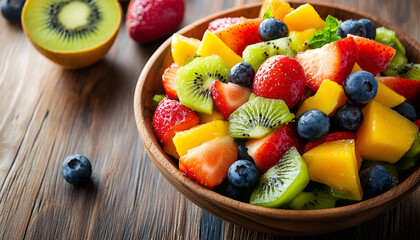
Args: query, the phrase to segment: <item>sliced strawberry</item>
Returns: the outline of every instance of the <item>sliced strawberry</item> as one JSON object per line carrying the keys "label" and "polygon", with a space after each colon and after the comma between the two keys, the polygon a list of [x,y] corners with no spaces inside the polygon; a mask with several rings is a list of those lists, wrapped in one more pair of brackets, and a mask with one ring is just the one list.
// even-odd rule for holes
{"label": "sliced strawberry", "polygon": [[178,101],[164,98],[159,104],[154,114],[153,121],[153,127],[157,138],[161,143],[165,144],[169,140],[171,140],[174,136],[176,131],[180,131],[189,129],[197,125],[200,121],[198,117],[194,111],[182,104]]}
{"label": "sliced strawberry", "polygon": [[311,141],[306,144],[304,148],[304,152],[306,152],[315,147],[323,143],[332,141],[350,139],[356,139],[356,133],[352,132],[335,132],[329,134],[323,138],[315,141]]}
{"label": "sliced strawberry", "polygon": [[243,21],[243,18],[239,17],[232,17],[234,18],[228,17],[224,17],[226,18],[220,18],[216,19],[209,23],[208,29],[213,32],[224,29],[231,26]]}
{"label": "sliced strawberry", "polygon": [[199,146],[189,150],[187,154],[183,156],[179,159],[179,167],[180,171],[200,184],[212,190],[216,186],[222,183],[223,180],[227,177],[228,169],[237,159],[237,148],[233,138],[228,135],[226,136],[205,142]]}
{"label": "sliced strawberry", "polygon": [[293,146],[297,148],[300,153],[302,149],[302,145],[296,129],[296,126],[292,124],[285,124],[272,133],[265,137],[261,139],[250,140],[245,144],[248,149],[248,154],[253,158],[256,165],[259,170],[264,172],[276,164],[283,155]]}
{"label": "sliced strawberry", "polygon": [[415,124],[419,127],[419,132],[420,130],[420,120],[419,118],[416,122],[415,120]]}
{"label": "sliced strawberry", "polygon": [[327,79],[334,81],[341,84],[351,72],[357,57],[357,46],[352,38],[347,37],[338,41],[325,45],[321,48],[297,53],[296,59],[302,66],[305,72],[307,79],[307,86],[313,90],[317,91],[322,82]]}
{"label": "sliced strawberry", "polygon": [[419,80],[415,80],[395,77],[377,77],[378,81],[380,81],[399,94],[405,97],[407,102],[413,105],[416,109],[420,109],[420,82]]}
{"label": "sliced strawberry", "polygon": [[242,53],[246,46],[257,43],[262,42],[261,38],[259,37],[258,30],[259,25],[262,21],[259,17],[254,19],[249,19],[242,21],[227,28],[215,31],[215,35],[218,37],[237,54],[242,57]]}
{"label": "sliced strawberry", "polygon": [[226,119],[229,119],[230,114],[249,100],[249,97],[252,92],[252,90],[248,88],[232,83],[225,83],[218,81],[213,81],[210,88],[213,99],[215,104],[220,111]]}
{"label": "sliced strawberry", "polygon": [[349,35],[349,37],[353,38],[357,46],[358,52],[356,62],[362,69],[371,73],[375,76],[379,73],[385,70],[387,66],[392,59],[396,52],[394,48],[378,42],[374,40],[369,39],[357,36]]}
{"label": "sliced strawberry", "polygon": [[284,55],[276,55],[266,60],[259,68],[255,76],[253,84],[253,92],[258,96],[269,98],[284,100],[290,110],[292,108],[298,103],[305,93],[306,79],[304,70],[300,64],[296,60]]}
{"label": "sliced strawberry", "polygon": [[168,68],[166,68],[162,76],[162,83],[167,96],[171,99],[176,99],[178,98],[176,88],[176,84],[175,79],[176,81],[176,75],[179,68],[180,68],[177,63],[173,62]]}

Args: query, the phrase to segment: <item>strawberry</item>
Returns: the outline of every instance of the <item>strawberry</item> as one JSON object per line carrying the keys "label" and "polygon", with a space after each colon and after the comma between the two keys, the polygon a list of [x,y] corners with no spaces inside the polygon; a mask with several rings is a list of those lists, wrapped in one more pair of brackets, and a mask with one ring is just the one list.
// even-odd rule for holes
{"label": "strawberry", "polygon": [[327,135],[323,138],[318,140],[308,142],[305,146],[304,148],[304,152],[306,152],[315,147],[323,143],[332,141],[350,139],[356,139],[356,133],[350,132],[335,132]]}
{"label": "strawberry", "polygon": [[187,154],[183,156],[179,159],[179,167],[180,171],[200,184],[212,190],[216,186],[222,183],[223,180],[227,177],[228,169],[237,159],[237,148],[233,138],[228,135],[205,142],[199,146],[189,150]]}
{"label": "strawberry", "polygon": [[259,37],[258,30],[259,25],[262,21],[259,17],[254,19],[249,19],[245,20],[226,28],[215,31],[215,35],[218,37],[237,54],[241,57],[243,51],[248,45],[257,43],[262,42],[261,38]]}
{"label": "strawberry", "polygon": [[283,155],[293,146],[297,148],[300,153],[302,149],[302,145],[296,129],[296,126],[292,124],[285,124],[272,133],[265,137],[260,139],[250,140],[245,144],[248,149],[248,154],[253,158],[256,165],[259,170],[264,172],[276,164]]}
{"label": "strawberry", "polygon": [[290,110],[292,108],[298,103],[305,93],[306,79],[304,70],[300,64],[296,60],[284,55],[276,55],[266,60],[259,68],[255,76],[253,84],[253,92],[258,96],[269,98],[280,99],[284,100]]}
{"label": "strawberry", "polygon": [[180,131],[189,129],[199,124],[199,119],[195,112],[178,101],[164,98],[159,104],[154,114],[153,121],[153,127],[157,138],[161,143],[165,144],[169,140],[171,140],[174,136],[176,131]]}
{"label": "strawberry", "polygon": [[377,77],[377,80],[380,81],[399,94],[405,97],[407,102],[412,104],[416,109],[420,109],[420,81],[418,80],[414,80],[402,78],[394,77]]}
{"label": "strawberry", "polygon": [[394,48],[378,42],[374,40],[369,39],[357,36],[349,35],[349,37],[353,38],[357,46],[358,52],[356,62],[362,69],[371,73],[375,76],[380,72],[384,71],[389,63],[392,59],[396,52]]}
{"label": "strawberry", "polygon": [[183,19],[185,5],[184,0],[132,0],[129,5],[126,17],[126,28],[131,38],[138,42],[148,42],[159,38],[175,31],[181,23]]}
{"label": "strawberry", "polygon": [[162,76],[162,83],[167,96],[171,99],[176,99],[178,98],[176,90],[176,84],[175,79],[176,81],[176,75],[179,68],[180,68],[177,63],[173,62],[168,68],[166,68]]}
{"label": "strawberry", "polygon": [[352,69],[356,60],[357,52],[357,46],[352,38],[348,37],[335,42],[327,44],[320,48],[297,53],[296,59],[302,66],[305,72],[307,79],[307,85],[311,90],[317,91],[322,82],[327,79],[334,81],[341,84],[351,72]]}
{"label": "strawberry", "polygon": [[415,124],[419,127],[419,132],[420,130],[420,120],[419,118],[416,122],[415,120]]}
{"label": "strawberry", "polygon": [[214,102],[218,109],[219,109],[226,119],[229,119],[230,114],[238,108],[248,101],[249,97],[252,92],[252,90],[248,88],[232,83],[225,83],[218,81],[213,81],[210,88],[211,92]]}
{"label": "strawberry", "polygon": [[224,29],[240,22],[243,21],[243,18],[239,17],[232,17],[234,18],[228,17],[224,17],[226,18],[220,18],[216,19],[209,23],[208,29],[213,32]]}

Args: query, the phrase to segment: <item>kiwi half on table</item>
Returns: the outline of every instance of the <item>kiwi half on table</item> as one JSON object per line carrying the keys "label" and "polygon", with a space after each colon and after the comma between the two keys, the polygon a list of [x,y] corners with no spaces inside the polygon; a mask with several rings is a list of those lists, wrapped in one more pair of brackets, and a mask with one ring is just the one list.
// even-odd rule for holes
{"label": "kiwi half on table", "polygon": [[87,66],[99,60],[104,56],[111,46],[116,37],[121,21],[122,13],[119,2],[115,0],[27,0],[22,13],[22,25],[25,33],[36,48],[49,59],[67,68],[78,68]]}
{"label": "kiwi half on table", "polygon": [[176,78],[177,94],[181,103],[190,108],[198,112],[201,112],[207,114],[212,114],[213,106],[213,101],[210,90],[211,81],[212,82],[216,80],[227,83],[228,79],[229,67],[218,55],[214,55],[204,58],[200,57],[196,58],[192,61],[178,70]]}

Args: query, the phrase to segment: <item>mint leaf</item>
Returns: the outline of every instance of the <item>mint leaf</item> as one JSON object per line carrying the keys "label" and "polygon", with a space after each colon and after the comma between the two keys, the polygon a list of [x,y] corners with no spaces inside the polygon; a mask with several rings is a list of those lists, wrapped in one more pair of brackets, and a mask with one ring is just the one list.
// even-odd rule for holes
{"label": "mint leaf", "polygon": [[268,8],[266,12],[265,12],[263,20],[267,19],[268,18],[274,18],[273,12],[271,7],[269,7],[269,10]]}
{"label": "mint leaf", "polygon": [[324,29],[319,30],[311,37],[309,42],[308,44],[311,49],[314,49],[319,48],[329,43],[337,41],[341,39],[341,37],[336,35],[339,25],[339,21],[334,17],[330,15],[327,16]]}

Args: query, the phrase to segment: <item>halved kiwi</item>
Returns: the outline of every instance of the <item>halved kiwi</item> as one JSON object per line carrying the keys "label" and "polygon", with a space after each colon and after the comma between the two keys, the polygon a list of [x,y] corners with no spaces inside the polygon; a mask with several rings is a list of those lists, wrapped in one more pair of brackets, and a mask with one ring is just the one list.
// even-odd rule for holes
{"label": "halved kiwi", "polygon": [[213,55],[205,58],[200,57],[196,58],[192,61],[178,70],[176,80],[177,92],[180,102],[186,106],[196,111],[208,114],[212,114],[213,106],[213,101],[210,90],[210,83],[216,80],[223,82],[227,82],[228,80],[229,66],[217,55]]}
{"label": "halved kiwi", "polygon": [[36,48],[49,59],[67,68],[80,68],[91,64],[102,58],[110,48],[118,32],[121,21],[122,14],[119,2],[115,0],[27,0],[22,13],[22,25],[25,33]]}
{"label": "halved kiwi", "polygon": [[290,121],[295,117],[293,113],[290,112],[285,102],[280,99],[272,99],[260,97],[252,97],[249,101],[240,107],[231,114],[229,118],[229,135],[236,138],[260,138],[266,135],[282,125]]}
{"label": "halved kiwi", "polygon": [[331,208],[335,207],[336,203],[336,198],[332,196],[332,195],[325,191],[321,190],[318,189],[311,192],[304,192],[300,193],[297,197],[287,204],[285,208],[287,209],[298,210],[311,210]]}
{"label": "halved kiwi", "polygon": [[250,204],[252,204],[266,207],[277,208],[286,205],[298,196],[303,190],[309,182],[309,175],[306,163],[305,162],[295,147],[291,147],[283,156],[276,165],[275,165],[262,175],[250,198]]}

